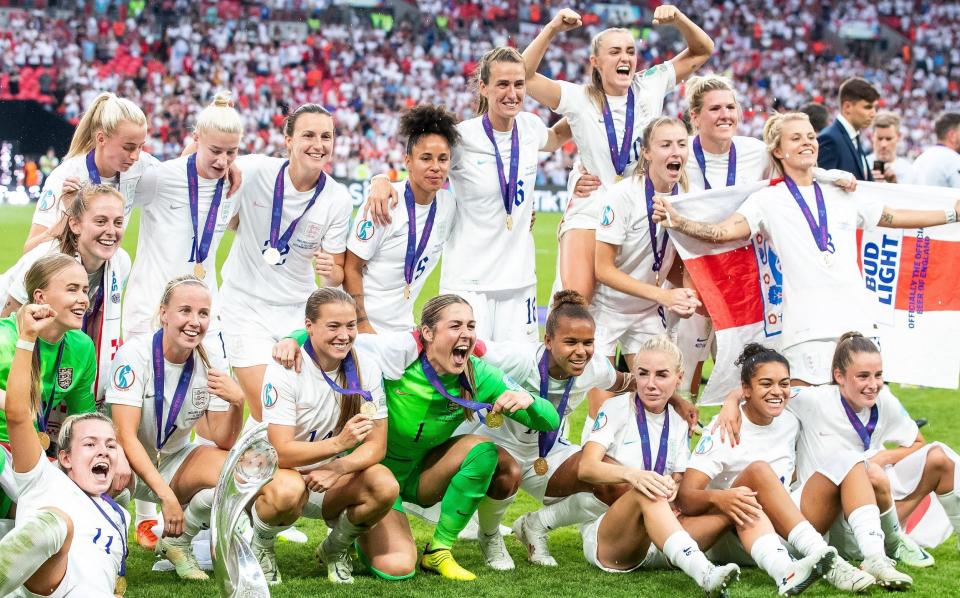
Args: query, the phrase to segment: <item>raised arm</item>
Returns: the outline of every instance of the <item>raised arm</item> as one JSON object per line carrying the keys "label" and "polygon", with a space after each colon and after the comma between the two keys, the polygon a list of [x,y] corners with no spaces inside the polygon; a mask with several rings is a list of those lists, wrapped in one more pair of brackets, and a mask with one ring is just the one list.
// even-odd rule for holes
{"label": "raised arm", "polygon": [[572,132],[566,116],[548,129],[548,135],[546,143],[539,150],[543,152],[553,152],[560,148],[572,138]]}
{"label": "raised arm", "polygon": [[32,372],[33,348],[40,334],[44,329],[53,324],[57,314],[53,309],[46,305],[28,304],[17,312],[18,341],[8,374],[7,385],[4,407],[11,452],[13,456],[13,467],[15,472],[24,473],[31,471],[43,457],[43,453],[34,424],[37,409],[40,403],[39,396],[33,396],[37,391],[34,386],[34,376]]}
{"label": "raised arm", "polygon": [[568,31],[581,26],[582,22],[580,15],[572,10],[566,8],[560,10],[548,24],[540,32],[522,54],[526,73],[526,80],[529,93],[534,99],[552,110],[556,110],[559,104],[561,89],[557,82],[537,72],[546,51],[554,37],[559,33]]}
{"label": "raised arm", "polygon": [[677,83],[684,81],[701,67],[710,57],[714,49],[714,44],[711,38],[706,33],[675,6],[665,4],[658,6],[655,10],[652,23],[656,26],[670,24],[677,28],[687,43],[687,48],[670,61],[674,67]]}
{"label": "raised arm", "polygon": [[738,240],[748,240],[751,233],[749,225],[745,217],[739,213],[735,212],[719,223],[714,224],[695,221],[681,216],[663,196],[656,196],[654,200],[654,221],[663,224],[666,228],[678,231],[686,235],[700,240],[718,244]]}
{"label": "raised arm", "polygon": [[915,210],[884,207],[878,226],[889,228],[919,228],[956,223],[958,212],[960,208],[959,200],[952,209],[944,210]]}

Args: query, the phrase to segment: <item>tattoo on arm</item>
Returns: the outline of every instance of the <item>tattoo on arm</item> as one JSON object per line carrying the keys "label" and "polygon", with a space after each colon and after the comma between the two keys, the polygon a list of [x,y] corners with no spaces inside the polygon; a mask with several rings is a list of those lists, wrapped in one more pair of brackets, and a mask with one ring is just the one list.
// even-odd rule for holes
{"label": "tattoo on arm", "polygon": [[880,221],[880,225],[893,226],[894,219],[894,215],[890,212],[888,210],[884,209],[881,216]]}
{"label": "tattoo on arm", "polygon": [[[729,232],[727,227],[717,224],[712,224],[692,221],[684,219],[678,228],[681,232],[697,239],[714,243],[722,243],[729,239]],[[742,221],[741,217],[737,222]]]}

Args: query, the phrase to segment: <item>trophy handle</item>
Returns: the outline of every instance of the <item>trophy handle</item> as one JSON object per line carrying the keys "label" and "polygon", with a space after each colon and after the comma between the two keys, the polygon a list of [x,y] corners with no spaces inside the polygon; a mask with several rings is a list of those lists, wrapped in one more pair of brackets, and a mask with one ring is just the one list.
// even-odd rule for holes
{"label": "trophy handle", "polygon": [[267,439],[267,423],[261,423],[242,433],[227,457],[215,491],[211,517],[211,535],[214,569],[221,598],[270,598],[269,588],[260,566],[251,549],[238,530],[238,523],[246,508],[259,492],[274,476],[278,466],[278,455]]}

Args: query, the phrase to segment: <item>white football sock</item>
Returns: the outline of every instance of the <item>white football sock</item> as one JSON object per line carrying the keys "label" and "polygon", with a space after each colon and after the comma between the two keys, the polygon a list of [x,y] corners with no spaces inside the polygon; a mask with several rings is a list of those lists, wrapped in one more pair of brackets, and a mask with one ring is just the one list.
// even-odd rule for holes
{"label": "white football sock", "polygon": [[557,502],[545,506],[534,513],[533,519],[541,524],[545,528],[549,530],[594,520],[610,508],[591,493],[582,492],[567,497]]}
{"label": "white football sock", "polygon": [[868,504],[857,508],[847,517],[847,522],[852,530],[859,548],[865,559],[877,555],[885,555],[884,540],[884,534],[881,528],[879,509],[876,505]]}
{"label": "white football sock", "polygon": [[251,520],[253,531],[253,535],[252,542],[260,546],[269,548],[274,546],[276,536],[281,532],[291,526],[285,525],[278,526],[266,523],[259,516],[256,509],[256,503],[255,501],[251,511]]}
{"label": "white football sock", "polygon": [[199,532],[203,528],[209,525],[210,518],[214,493],[214,488],[207,488],[197,492],[191,499],[187,507],[184,512],[184,531],[180,538],[182,540],[192,540]]}
{"label": "white football sock", "polygon": [[898,546],[901,528],[895,505],[890,507],[886,512],[879,514],[881,529],[884,535],[884,543],[885,551],[889,554]]}
{"label": "white football sock", "polygon": [[798,552],[804,556],[808,556],[827,547],[822,535],[817,532],[808,521],[804,520],[793,528],[788,535],[787,540]]}
{"label": "white football sock", "polygon": [[157,520],[157,511],[156,504],[148,501],[136,499],[135,501],[135,510],[136,512],[135,525],[138,525],[144,521],[151,520]]}
{"label": "white football sock", "polygon": [[326,522],[331,531],[324,542],[324,548],[328,553],[339,554],[345,550],[362,534],[369,529],[367,526],[355,524],[349,520],[346,510],[343,510],[335,522]]}
{"label": "white football sock", "polygon": [[67,522],[59,515],[50,511],[39,511],[34,514],[22,518],[16,527],[0,541],[0,596],[6,596],[18,588],[36,572],[46,561],[60,550],[67,538],[68,530]]}
{"label": "white football sock", "polygon": [[713,566],[690,535],[685,530],[680,530],[669,536],[662,547],[663,552],[674,566],[680,569],[699,584],[705,575]]}
{"label": "white football sock", "polygon": [[487,496],[483,497],[478,506],[477,514],[479,527],[480,532],[489,535],[499,532],[499,527],[506,511],[516,498],[515,494],[505,499],[494,499]]}
{"label": "white football sock", "polygon": [[789,570],[792,564],[792,560],[776,533],[770,533],[762,536],[755,541],[750,551],[751,556],[759,568],[766,572],[769,576],[778,582]]}
{"label": "white football sock", "polygon": [[955,532],[960,536],[960,499],[955,490],[936,496],[942,506]]}

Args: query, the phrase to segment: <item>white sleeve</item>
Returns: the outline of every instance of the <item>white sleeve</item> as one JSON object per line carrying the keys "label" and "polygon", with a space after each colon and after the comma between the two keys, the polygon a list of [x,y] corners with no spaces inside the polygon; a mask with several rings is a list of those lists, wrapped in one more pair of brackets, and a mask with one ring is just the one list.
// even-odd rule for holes
{"label": "white sleeve", "polygon": [[67,176],[67,170],[62,164],[51,172],[44,184],[43,190],[36,205],[32,223],[38,225],[50,228],[56,224],[64,213],[60,198],[65,180]]}
{"label": "white sleeve", "polygon": [[583,105],[587,100],[583,85],[561,80],[556,82],[560,88],[560,97],[556,111],[559,114],[565,115],[572,112],[577,112],[583,110]]}
{"label": "white sleeve", "polygon": [[484,341],[486,352],[482,358],[485,362],[498,368],[515,380],[524,381],[532,374],[531,369],[533,362],[531,356],[536,354],[539,345],[534,343],[512,342]]}
{"label": "white sleeve", "polygon": [[378,334],[358,334],[354,345],[359,349],[369,352],[381,370],[384,379],[395,380],[400,379],[406,368],[416,360],[419,354],[414,336],[409,332],[393,332]]}
{"label": "white sleeve", "polygon": [[883,426],[880,430],[880,440],[883,444],[894,443],[902,447],[910,446],[916,441],[919,434],[919,428],[914,420],[893,393],[885,385],[879,396],[880,409],[882,414]]}
{"label": "white sleeve", "polygon": [[352,204],[348,193],[343,189],[341,204],[337,212],[331,215],[332,219],[329,226],[321,239],[321,245],[323,252],[331,254],[339,254],[345,252],[347,245],[347,239],[350,229],[350,222],[352,211]]}
{"label": "white sleeve", "polygon": [[30,471],[21,473],[13,470],[12,463],[7,462],[13,473],[13,478],[16,484],[20,497],[32,492],[40,495],[44,489],[44,483],[56,475],[66,475],[61,472],[41,453],[36,463]]}
{"label": "white sleeve", "polygon": [[137,183],[136,189],[133,199],[133,204],[139,206],[144,206],[149,204],[156,198],[159,187],[159,174],[160,168],[147,168]]}
{"label": "white sleeve", "polygon": [[632,217],[632,207],[628,201],[624,201],[623,192],[619,184],[602,193],[598,198],[600,207],[596,233],[596,240],[616,246],[622,246],[626,239]]}
{"label": "white sleeve", "polygon": [[[722,458],[723,446],[719,436],[714,437],[708,432],[703,435],[698,443],[693,455],[689,459],[687,463],[686,470],[695,469],[702,472],[711,479],[717,477],[723,470],[723,462]],[[705,430],[711,429],[716,419],[715,417],[705,428]]]}
{"label": "white sleeve", "polygon": [[7,292],[8,295],[22,305],[27,304],[27,293],[25,287],[24,276],[26,271],[34,261],[29,259],[30,252],[20,258],[15,265],[11,267],[7,274],[9,285]]}
{"label": "white sleeve", "polygon": [[275,424],[289,426],[296,426],[297,398],[297,385],[290,379],[296,377],[297,373],[285,370],[277,363],[269,363],[264,375],[261,396],[263,420],[269,424]]}
{"label": "white sleeve", "polygon": [[106,404],[117,404],[126,405],[142,409],[146,390],[147,377],[151,378],[145,370],[143,361],[137,350],[139,345],[133,344],[125,344],[120,347],[112,363],[110,384],[106,387],[105,400]]}
{"label": "white sleeve", "polygon": [[872,228],[878,225],[882,216],[885,207],[881,202],[876,200],[868,190],[858,191],[856,192],[856,203],[858,215],[858,227],[863,228]]}
{"label": "white sleeve", "polygon": [[539,117],[534,114],[528,114],[532,118],[526,119],[530,122],[533,132],[537,139],[537,145],[538,149],[542,148],[547,144],[549,137],[549,129],[545,123]]}
{"label": "white sleeve", "polygon": [[652,92],[654,97],[662,98],[676,86],[676,72],[672,62],[668,60],[654,66],[641,72],[635,73],[634,77],[634,81],[640,83]]}
{"label": "white sleeve", "polygon": [[607,359],[595,354],[588,364],[587,368],[590,372],[590,383],[591,387],[605,391],[613,387],[617,379],[617,372],[612,363]]}
{"label": "white sleeve", "polygon": [[[358,217],[351,231],[347,244],[347,249],[364,261],[369,261],[377,254],[387,231],[390,225],[377,226],[371,218],[363,219]],[[362,215],[367,205],[367,199],[365,199],[356,213]]]}
{"label": "white sleeve", "polygon": [[762,190],[752,194],[737,208],[736,212],[742,215],[747,221],[752,236],[758,232],[763,223],[763,203],[770,199],[763,196],[767,195]]}
{"label": "white sleeve", "polygon": [[616,445],[619,431],[629,417],[629,413],[623,407],[628,404],[620,395],[607,400],[601,407],[586,442],[594,442],[602,446],[609,453]]}

